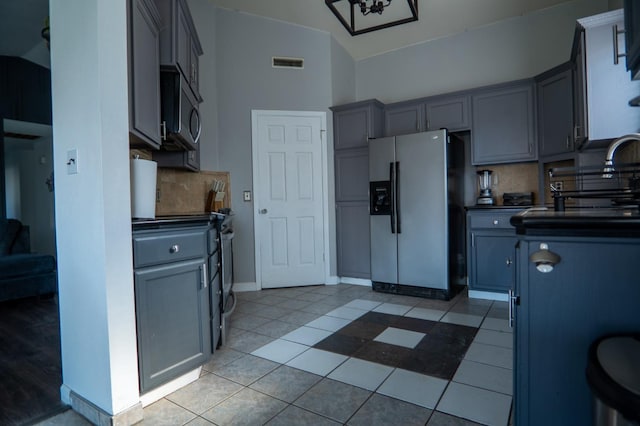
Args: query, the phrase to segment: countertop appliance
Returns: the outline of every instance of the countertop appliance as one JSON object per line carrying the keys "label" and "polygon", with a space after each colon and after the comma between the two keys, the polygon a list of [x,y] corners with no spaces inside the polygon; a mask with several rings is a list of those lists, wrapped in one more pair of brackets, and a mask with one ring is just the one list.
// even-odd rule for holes
{"label": "countertop appliance", "polygon": [[371,275],[373,290],[449,300],[461,287],[465,273],[465,261],[464,162],[464,142],[443,130],[369,140],[370,201]]}
{"label": "countertop appliance", "polygon": [[495,204],[491,189],[492,181],[492,170],[477,170],[479,188],[480,192],[476,202],[479,205],[491,205]]}

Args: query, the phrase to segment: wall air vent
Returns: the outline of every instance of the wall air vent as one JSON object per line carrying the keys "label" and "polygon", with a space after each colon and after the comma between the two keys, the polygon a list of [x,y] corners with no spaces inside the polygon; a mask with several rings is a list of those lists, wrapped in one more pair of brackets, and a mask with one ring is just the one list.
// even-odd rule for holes
{"label": "wall air vent", "polygon": [[278,57],[272,57],[272,68],[285,68],[304,69],[304,59],[300,58]]}

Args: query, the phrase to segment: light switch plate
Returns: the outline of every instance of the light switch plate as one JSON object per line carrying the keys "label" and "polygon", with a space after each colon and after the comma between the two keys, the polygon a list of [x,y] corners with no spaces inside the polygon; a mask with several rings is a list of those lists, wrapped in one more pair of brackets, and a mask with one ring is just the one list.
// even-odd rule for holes
{"label": "light switch plate", "polygon": [[72,174],[77,174],[78,172],[78,153],[77,149],[67,150],[67,174],[71,175]]}
{"label": "light switch plate", "polygon": [[243,200],[246,202],[250,202],[251,200],[251,191],[243,191]]}

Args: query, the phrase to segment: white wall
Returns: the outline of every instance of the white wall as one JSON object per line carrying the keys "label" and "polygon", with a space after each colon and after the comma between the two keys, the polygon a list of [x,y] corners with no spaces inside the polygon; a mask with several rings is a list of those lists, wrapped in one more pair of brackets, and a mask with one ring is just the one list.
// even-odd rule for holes
{"label": "white wall", "polygon": [[359,100],[375,98],[387,103],[460,90],[530,77],[569,60],[576,18],[607,11],[608,0],[576,0],[529,14],[448,37],[430,41],[365,59],[356,62],[356,93]]}
{"label": "white wall", "polygon": [[[126,0],[50,0],[54,161],[56,181],[55,201],[56,217],[63,382],[62,392],[66,403],[72,391],[108,413],[116,414],[139,403],[130,217],[126,22]],[[66,167],[67,150],[78,148],[78,174],[68,175]]]}
{"label": "white wall", "polygon": [[[234,242],[234,273],[236,282],[255,282],[253,202],[243,202],[242,195],[243,190],[252,190],[251,109],[325,111],[330,114],[328,108],[332,103],[331,54],[330,36],[326,33],[251,15],[218,8],[215,21],[217,53],[216,57],[218,83],[219,166],[231,172],[232,207],[236,214],[235,218],[236,230]],[[304,69],[275,69],[271,67],[272,56],[300,57],[305,59]]]}

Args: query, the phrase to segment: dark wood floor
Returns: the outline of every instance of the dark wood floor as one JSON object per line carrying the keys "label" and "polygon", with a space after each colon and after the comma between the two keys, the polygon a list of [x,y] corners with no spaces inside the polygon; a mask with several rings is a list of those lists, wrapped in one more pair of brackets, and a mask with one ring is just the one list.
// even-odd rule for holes
{"label": "dark wood floor", "polygon": [[61,369],[59,321],[57,298],[51,297],[47,299],[30,298],[7,302],[0,302],[0,425],[25,425],[64,410],[66,406],[60,401]]}

